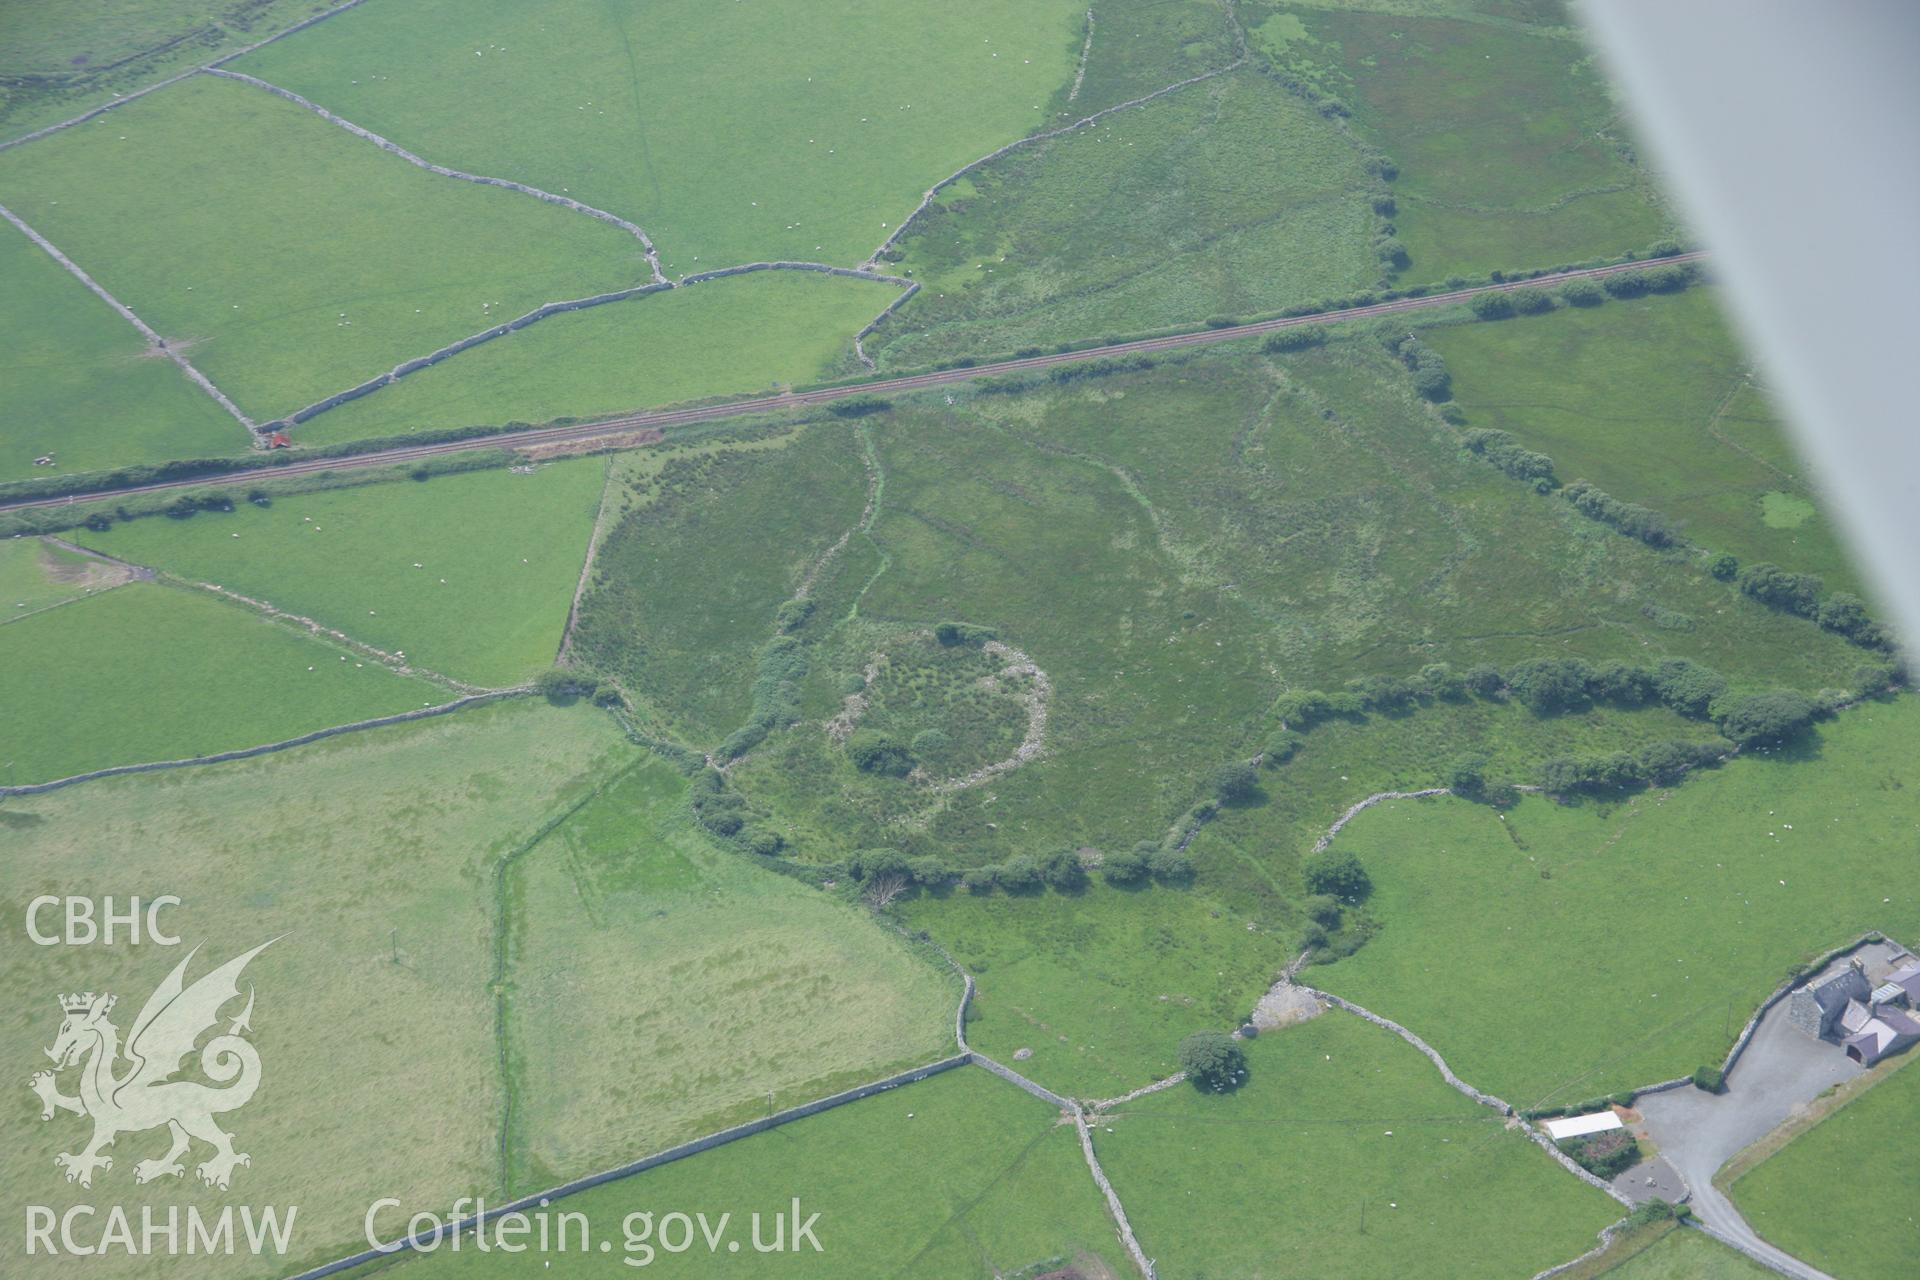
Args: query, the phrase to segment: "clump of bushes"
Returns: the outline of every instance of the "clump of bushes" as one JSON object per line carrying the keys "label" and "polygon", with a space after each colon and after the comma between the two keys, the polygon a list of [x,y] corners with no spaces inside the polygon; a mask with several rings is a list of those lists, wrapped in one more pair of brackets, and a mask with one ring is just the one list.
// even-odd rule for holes
{"label": "clump of bushes", "polygon": [[1178,1059],[1189,1080],[1203,1092],[1227,1092],[1244,1083],[1247,1073],[1244,1055],[1238,1044],[1229,1033],[1214,1030],[1195,1032],[1184,1038],[1178,1048]]}
{"label": "clump of bushes", "polygon": [[857,768],[864,772],[890,777],[903,777],[912,772],[916,762],[910,750],[891,737],[881,732],[864,730],[853,735],[847,746],[848,756]]}
{"label": "clump of bushes", "polygon": [[1371,891],[1371,881],[1359,860],[1351,852],[1327,849],[1309,855],[1302,865],[1303,878],[1311,893],[1331,897],[1343,903],[1354,904],[1363,900]]}
{"label": "clump of bushes", "polygon": [[1581,513],[1610,526],[1623,534],[1636,538],[1655,548],[1665,548],[1673,545],[1679,540],[1662,515],[1646,507],[1621,501],[1581,479],[1567,486],[1563,494]]}
{"label": "clump of bushes", "polygon": [[1691,1075],[1691,1081],[1696,1088],[1708,1093],[1717,1094],[1724,1092],[1725,1082],[1724,1070],[1716,1067],[1704,1065],[1695,1068]]}
{"label": "clump of bushes", "polygon": [[1824,582],[1816,575],[1790,572],[1770,563],[1758,563],[1739,570],[1733,579],[1742,593],[1768,606],[1808,618],[1861,646],[1883,650],[1891,647],[1891,640],[1885,629],[1869,617],[1863,601],[1848,593],[1836,593],[1822,600]]}
{"label": "clump of bushes", "polygon": [[1486,772],[1489,762],[1485,756],[1471,755],[1459,759],[1450,766],[1447,775],[1448,789],[1456,795],[1470,799],[1478,799],[1485,793],[1487,784]]}
{"label": "clump of bushes", "polygon": [[1606,293],[1600,286],[1589,279],[1576,279],[1567,282],[1560,288],[1560,295],[1568,304],[1578,307],[1589,307],[1601,305],[1606,299]]}
{"label": "clump of bushes", "polygon": [[1506,686],[1511,693],[1536,714],[1550,714],[1585,705],[1591,699],[1590,686],[1596,674],[1591,665],[1580,659],[1548,658],[1529,660],[1514,667],[1506,674]]}
{"label": "clump of bushes", "polygon": [[1236,761],[1216,767],[1208,777],[1208,786],[1214,797],[1222,804],[1241,803],[1257,794],[1259,781],[1256,769],[1251,764]]}
{"label": "clump of bushes", "polygon": [[1817,575],[1790,572],[1770,563],[1757,563],[1739,571],[1735,580],[1742,593],[1768,606],[1810,618],[1816,616],[1824,583]]}
{"label": "clump of bushes", "polygon": [[1691,770],[1715,765],[1732,751],[1733,744],[1725,739],[1714,738],[1695,742],[1672,740],[1653,743],[1641,748],[1638,762],[1649,781],[1662,785],[1669,785]]}
{"label": "clump of bushes", "polygon": [[1108,854],[1102,859],[1101,874],[1111,884],[1124,887],[1139,884],[1146,880],[1150,873],[1149,851],[1154,848],[1149,841],[1145,852],[1138,846]]}
{"label": "clump of bushes", "polygon": [[555,666],[542,671],[533,682],[534,692],[554,702],[562,702],[583,697],[590,699],[597,705],[611,707],[625,705],[625,700],[616,686],[579,671]]}
{"label": "clump of bushes", "polygon": [[1713,701],[1724,693],[1727,683],[1724,676],[1713,669],[1687,659],[1665,659],[1654,667],[1653,680],[1656,692],[1662,702],[1680,714],[1700,719],[1708,714]]}
{"label": "clump of bushes", "polygon": [[1370,675],[1350,680],[1345,683],[1345,691],[1355,699],[1362,710],[1396,711],[1405,709],[1415,701],[1421,691],[1419,686],[1410,681],[1390,676]]}
{"label": "clump of bushes", "polygon": [[1196,871],[1190,855],[1176,847],[1163,846],[1156,849],[1149,859],[1149,868],[1155,879],[1170,884],[1179,884],[1191,881]]}
{"label": "clump of bushes", "polygon": [[1776,689],[1732,697],[1715,704],[1713,709],[1725,734],[1740,746],[1769,745],[1787,741],[1801,734],[1825,709],[1818,700],[1792,690]]}
{"label": "clump of bushes", "polygon": [[1512,317],[1517,311],[1511,295],[1503,291],[1477,294],[1471,299],[1469,306],[1476,317],[1483,320],[1498,320]]}
{"label": "clump of bushes", "polygon": [[815,609],[814,603],[809,599],[791,599],[782,604],[776,612],[776,627],[783,633],[790,633],[798,630],[811,618]]}
{"label": "clump of bushes", "polygon": [[1048,372],[1048,379],[1057,384],[1065,384],[1079,380],[1106,377],[1125,372],[1144,370],[1153,366],[1153,360],[1143,355],[1136,354],[1118,358],[1101,358],[1082,363],[1057,365]]}
{"label": "clump of bushes", "polygon": [[1037,892],[1043,886],[1044,882],[1040,866],[1034,858],[1024,855],[1016,855],[1000,865],[997,878],[998,887],[1011,894],[1021,894]]}
{"label": "clump of bushes", "polygon": [[1552,295],[1545,290],[1537,287],[1529,287],[1509,291],[1506,295],[1517,313],[1530,315],[1540,314],[1553,310],[1555,306]]}
{"label": "clump of bushes", "polygon": [[1550,793],[1562,795],[1583,791],[1598,792],[1620,791],[1645,784],[1646,775],[1637,758],[1628,752],[1615,752],[1600,756],[1550,759],[1541,766],[1540,785]]}
{"label": "clump of bushes", "polygon": [[796,637],[782,632],[762,647],[757,673],[751,689],[751,707],[748,722],[725,739],[715,752],[721,759],[735,760],[763,741],[770,732],[796,718],[800,685],[807,675],[809,664],[805,648]]}
{"label": "clump of bushes", "polygon": [[1309,729],[1327,719],[1344,716],[1358,716],[1362,710],[1357,696],[1348,692],[1330,694],[1314,690],[1307,690],[1280,695],[1274,706],[1274,714],[1290,728],[1302,730]]}
{"label": "clump of bushes", "polygon": [[1510,476],[1531,483],[1542,493],[1551,491],[1559,483],[1555,477],[1553,460],[1547,455],[1524,448],[1509,432],[1491,428],[1482,428],[1467,432],[1463,442],[1467,448]]}
{"label": "clump of bushes", "polygon": [[1902,681],[1902,673],[1897,666],[1863,666],[1856,669],[1853,680],[1853,695],[1858,698],[1871,698],[1887,693]]}
{"label": "clump of bushes", "polygon": [[[1003,862],[970,868],[958,877],[960,885],[970,894],[987,895],[999,890],[1014,894],[1038,893],[1047,887],[1068,894],[1085,888],[1089,878],[1080,850],[1060,849],[1041,856],[1017,855]],[[1155,879],[1172,882],[1188,879],[1192,872],[1191,862],[1184,853],[1146,841],[1125,850],[1103,855],[1089,849],[1088,856],[1098,856],[1102,878],[1117,886],[1130,887]]]}
{"label": "clump of bushes", "polygon": [[828,406],[828,412],[837,417],[845,419],[855,419],[868,416],[891,408],[891,403],[879,397],[868,395],[859,395],[831,402]]}
{"label": "clump of bushes", "polygon": [[1451,383],[1450,372],[1442,356],[1413,335],[1407,335],[1393,344],[1392,349],[1394,353],[1411,373],[1415,391],[1430,401],[1439,402],[1451,399]]}
{"label": "clump of bushes", "polygon": [[1466,697],[1468,687],[1466,679],[1453,671],[1448,663],[1432,663],[1422,666],[1419,675],[1419,688],[1428,696],[1447,701],[1458,701]]}
{"label": "clump of bushes", "polygon": [[1288,730],[1280,730],[1269,737],[1263,750],[1263,764],[1270,768],[1276,768],[1290,761],[1304,742],[1302,735]]}
{"label": "clump of bushes", "polygon": [[706,768],[694,775],[690,788],[690,798],[696,820],[703,829],[721,838],[731,838],[739,834],[746,825],[750,815],[744,797],[726,788],[725,779],[717,770]]}
{"label": "clump of bushes", "polygon": [[996,637],[996,631],[991,627],[954,621],[946,621],[938,624],[934,629],[935,638],[941,645],[949,647],[961,645],[980,645]]}
{"label": "clump of bushes", "polygon": [[1689,631],[1694,630],[1695,620],[1689,615],[1656,603],[1650,602],[1642,605],[1641,614],[1662,630]]}
{"label": "clump of bushes", "polygon": [[1685,1221],[1693,1215],[1691,1209],[1685,1205],[1677,1205],[1665,1200],[1656,1198],[1641,1203],[1627,1216],[1630,1226],[1638,1228],[1665,1221]]}
{"label": "clump of bushes", "polygon": [[1300,350],[1323,345],[1328,339],[1328,330],[1324,325],[1308,324],[1279,330],[1269,335],[1262,344],[1262,349],[1269,354],[1275,354]]}
{"label": "clump of bushes", "polygon": [[1602,1179],[1611,1180],[1639,1161],[1640,1153],[1630,1129],[1621,1128],[1563,1140],[1557,1145],[1584,1169]]}

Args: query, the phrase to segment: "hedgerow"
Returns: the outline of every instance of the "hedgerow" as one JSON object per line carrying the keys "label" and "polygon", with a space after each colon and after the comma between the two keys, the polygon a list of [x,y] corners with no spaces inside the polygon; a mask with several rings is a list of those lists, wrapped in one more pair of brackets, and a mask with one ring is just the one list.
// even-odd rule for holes
{"label": "hedgerow", "polygon": [[1547,455],[1523,448],[1509,432],[1490,428],[1481,428],[1467,432],[1464,437],[1466,447],[1511,477],[1532,483],[1540,492],[1548,492],[1557,486],[1553,460]]}

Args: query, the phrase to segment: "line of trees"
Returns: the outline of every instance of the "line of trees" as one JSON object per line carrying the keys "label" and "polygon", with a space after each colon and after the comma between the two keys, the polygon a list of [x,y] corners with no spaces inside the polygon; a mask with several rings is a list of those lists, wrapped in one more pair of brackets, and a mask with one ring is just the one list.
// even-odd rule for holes
{"label": "line of trees", "polygon": [[894,895],[912,886],[939,893],[959,888],[972,895],[984,896],[999,892],[1015,895],[1037,894],[1047,889],[1065,893],[1081,892],[1089,882],[1089,863],[1096,863],[1103,879],[1119,887],[1132,887],[1156,881],[1168,884],[1187,883],[1194,873],[1191,859],[1182,851],[1147,840],[1129,849],[1107,854],[1064,848],[1037,855],[1021,854],[993,863],[957,869],[937,855],[910,856],[895,848],[867,848],[850,855],[844,869],[847,876],[870,894],[877,888]]}
{"label": "line of trees", "polygon": [[[1280,695],[1272,709],[1281,726],[1270,741],[1267,763],[1275,768],[1291,759],[1303,743],[1302,735],[1330,718],[1357,718],[1371,712],[1400,713],[1429,700],[1456,701],[1472,696],[1516,701],[1540,717],[1578,711],[1596,704],[1630,708],[1660,704],[1687,718],[1713,722],[1728,743],[1709,742],[1701,749],[1717,757],[1735,746],[1770,745],[1790,740],[1849,699],[1876,695],[1905,682],[1905,671],[1898,665],[1863,666],[1856,671],[1852,688],[1811,695],[1785,689],[1730,692],[1727,678],[1712,668],[1685,658],[1668,658],[1647,667],[1616,661],[1595,664],[1579,658],[1552,657],[1528,660],[1504,670],[1481,664],[1459,673],[1443,662],[1424,666],[1416,678],[1372,675],[1350,680],[1338,691],[1300,690]],[[1685,744],[1655,744],[1637,759],[1646,780],[1663,781],[1701,763],[1700,751],[1678,752]],[[1632,781],[1615,761],[1580,760],[1570,778],[1618,776]]]}
{"label": "line of trees", "polygon": [[1481,457],[1509,476],[1533,484],[1537,491],[1545,493],[1558,486],[1553,461],[1548,455],[1524,448],[1509,432],[1491,428],[1479,428],[1467,432],[1462,439],[1469,451]]}
{"label": "line of trees", "polygon": [[1663,515],[1649,508],[1617,499],[1584,480],[1577,480],[1563,489],[1563,495],[1583,514],[1657,549],[1665,549],[1683,541],[1673,530]]}
{"label": "line of trees", "polygon": [[1388,347],[1411,373],[1414,388],[1422,397],[1434,402],[1448,401],[1452,394],[1450,372],[1442,355],[1424,343],[1415,335],[1408,334],[1391,342]]}
{"label": "line of trees", "polygon": [[[1889,652],[1895,647],[1890,633],[1868,615],[1864,601],[1849,593],[1839,592],[1823,596],[1825,582],[1816,575],[1791,572],[1765,562],[1728,570],[1741,593],[1765,605],[1809,619],[1863,647]],[[1722,561],[1731,561],[1732,557],[1720,557],[1713,570],[1721,577]]]}

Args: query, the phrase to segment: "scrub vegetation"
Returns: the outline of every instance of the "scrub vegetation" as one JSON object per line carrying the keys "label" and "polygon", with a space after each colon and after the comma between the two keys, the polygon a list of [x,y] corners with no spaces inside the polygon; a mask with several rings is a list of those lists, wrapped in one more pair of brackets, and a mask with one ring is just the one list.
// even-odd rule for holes
{"label": "scrub vegetation", "polygon": [[1266,37],[1261,43],[1275,73],[1351,124],[1390,164],[1395,235],[1406,251],[1405,276],[1411,283],[1518,270],[1640,251],[1670,234],[1671,224],[1590,55],[1561,6],[1545,6],[1545,23],[1498,22],[1403,12],[1362,12],[1289,5],[1261,5],[1272,17],[1256,24],[1249,5],[1244,18]]}

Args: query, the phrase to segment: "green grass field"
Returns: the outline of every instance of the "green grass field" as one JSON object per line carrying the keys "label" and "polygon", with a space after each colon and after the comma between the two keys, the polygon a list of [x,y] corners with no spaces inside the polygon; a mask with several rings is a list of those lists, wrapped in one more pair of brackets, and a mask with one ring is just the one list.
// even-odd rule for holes
{"label": "green grass field", "polygon": [[1250,69],[1194,86],[1085,130],[1012,153],[949,188],[902,242],[903,262],[924,287],[869,343],[897,368],[1169,326],[1194,325],[1212,315],[1249,315],[1369,287],[1380,273],[1370,242],[1377,221],[1368,207],[1369,182],[1357,149],[1342,132],[1266,76]]}
{"label": "green grass field", "polygon": [[710,844],[684,814],[685,780],[656,761],[631,771],[514,863],[507,885],[512,919],[507,1003],[514,1099],[508,1180],[515,1195],[537,1190],[763,1113],[768,1105],[787,1107],[951,1054],[959,980],[852,907]]}
{"label": "green grass field", "polygon": [[1229,1028],[1244,1019],[1292,955],[1291,936],[1255,926],[1241,913],[1225,910],[1204,890],[1153,887],[1122,891],[1097,882],[1080,894],[974,897],[961,890],[939,897],[920,897],[904,905],[901,918],[912,929],[925,929],[976,977],[977,995],[969,1010],[968,1043],[1003,1062],[1014,1062],[1017,1050],[1032,1050],[1016,1068],[1054,1089],[1083,1099],[1116,1096],[1179,1070],[1175,1052],[1180,1039],[1195,1030]]}
{"label": "green grass field", "polygon": [[360,664],[342,650],[199,592],[151,583],[132,583],[81,603],[48,611],[0,629],[0,716],[11,727],[4,751],[9,784],[45,781],[109,766],[203,755],[286,739],[313,730],[450,700],[448,691],[419,679],[400,677],[378,663]]}
{"label": "green grass field", "polygon": [[[0,232],[0,365],[10,389],[0,410],[0,482],[164,460],[238,453],[250,443],[246,430],[184,376],[172,362],[151,352],[137,331],[10,224]],[[53,455],[55,468],[36,467],[35,458]]]}
{"label": "green grass field", "polygon": [[1049,96],[1071,79],[1083,32],[1079,0],[990,0],[958,7],[921,0],[908,6],[863,0],[833,10],[676,0],[639,10],[602,6],[535,9],[499,1],[440,0],[404,6],[366,6],[240,61],[236,68],[286,86],[440,163],[560,191],[646,226],[672,275],[775,258],[852,265],[864,259],[913,208],[933,181],[1044,123]]}
{"label": "green grass field", "polygon": [[83,6],[47,5],[30,0],[0,0],[0,26],[8,37],[0,49],[0,141],[73,116],[269,36],[331,6],[327,0],[119,0]]}
{"label": "green grass field", "polygon": [[197,76],[78,127],[0,156],[0,198],[171,341],[181,343],[206,375],[257,418],[285,413],[544,303],[643,283],[648,277],[639,242],[616,228],[514,192],[431,175],[263,90],[234,81]]}
{"label": "green grass field", "polygon": [[1376,885],[1370,908],[1383,927],[1361,952],[1305,978],[1414,1028],[1467,1080],[1520,1106],[1559,1105],[1686,1074],[1701,1063],[1718,1064],[1756,1005],[1797,963],[1877,927],[1902,937],[1920,931],[1920,898],[1902,888],[1897,870],[1913,857],[1920,829],[1907,789],[1919,784],[1920,702],[1905,696],[1848,710],[1803,748],[1745,755],[1670,792],[1650,791],[1616,803],[1560,804],[1528,797],[1506,816],[1454,799],[1385,804],[1358,817],[1335,842],[1361,859]]}
{"label": "green grass field", "polygon": [[1591,1247],[1595,1234],[1621,1212],[1611,1200],[1571,1178],[1500,1117],[1452,1090],[1413,1048],[1356,1018],[1331,1011],[1305,1023],[1265,1034],[1247,1046],[1249,1081],[1230,1095],[1208,1095],[1183,1085],[1117,1108],[1095,1131],[1096,1148],[1145,1250],[1166,1280],[1249,1280],[1301,1275],[1328,1277],[1528,1275]]}
{"label": "green grass field", "polygon": [[1274,56],[1288,72],[1349,104],[1355,127],[1397,164],[1394,223],[1412,261],[1404,276],[1410,282],[1550,265],[1640,250],[1669,233],[1670,222],[1637,165],[1604,83],[1579,39],[1506,24],[1302,8],[1292,12],[1301,33]]}
{"label": "green grass field", "polygon": [[897,294],[892,286],[806,272],[766,271],[549,318],[516,334],[478,347],[316,417],[295,430],[302,443],[321,444],[442,427],[595,416],[722,395],[764,393],[815,379],[852,356],[852,337]]}
{"label": "green grass field", "polygon": [[1563,482],[1584,478],[1617,497],[1656,509],[1702,546],[1823,576],[1836,589],[1859,590],[1855,574],[1837,531],[1818,510],[1817,498],[1779,420],[1771,415],[1719,311],[1717,291],[1695,288],[1678,295],[1612,302],[1596,308],[1564,307],[1542,317],[1431,328],[1424,339],[1448,360],[1456,396],[1472,427],[1501,428],[1554,459]]}
{"label": "green grass field", "polygon": [[[289,1272],[365,1246],[361,1224],[369,1203],[385,1194],[444,1209],[457,1195],[497,1191],[501,1097],[489,981],[493,865],[634,752],[604,715],[524,701],[397,728],[350,735],[283,754],[219,766],[99,782],[0,803],[5,914],[17,924],[37,894],[179,896],[183,903],[160,917],[183,946],[8,946],[0,970],[19,997],[7,1003],[0,1061],[15,1089],[0,1185],[6,1213],[18,1222],[26,1205],[122,1204],[137,1223],[141,1206],[298,1205],[293,1247],[284,1259],[199,1255],[190,1265],[195,1276],[237,1277]],[[279,935],[244,975],[257,992],[253,1037],[263,1062],[263,1085],[245,1109],[222,1118],[253,1163],[237,1171],[230,1194],[200,1186],[193,1173],[136,1187],[133,1164],[165,1150],[164,1132],[123,1133],[90,1191],[61,1181],[51,1157],[84,1141],[85,1121],[67,1114],[43,1125],[24,1086],[59,1027],[58,992],[107,989],[120,997],[114,1018],[124,1035],[147,996],[194,944],[203,946],[190,976]],[[115,1252],[92,1260],[101,1276],[178,1276],[182,1259]],[[38,1269],[15,1236],[0,1251],[0,1270]]]}
{"label": "green grass field", "polygon": [[1886,1202],[1920,1178],[1920,1071],[1905,1063],[1876,1085],[1833,1112],[1733,1183],[1730,1193],[1742,1215],[1762,1238],[1840,1280],[1867,1280],[1898,1275],[1912,1264],[1917,1234],[1911,1212]]}
{"label": "green grass field", "polygon": [[[775,1270],[799,1280],[925,1276],[955,1280],[1037,1275],[1071,1261],[1087,1280],[1116,1280],[1131,1273],[1070,1126],[1061,1124],[1050,1108],[982,1070],[961,1068],[558,1201],[548,1211],[586,1214],[594,1239],[610,1240],[612,1251],[550,1251],[537,1273],[567,1280],[636,1274],[715,1277],[758,1276]],[[517,1277],[529,1273],[531,1255],[481,1254],[468,1245],[460,1251],[410,1259],[393,1270],[403,1276]],[[714,1230],[725,1213],[738,1251],[721,1242],[711,1253],[697,1232],[693,1249],[675,1254],[659,1248],[663,1218],[672,1212],[703,1213]],[[775,1213],[787,1214],[798,1197],[802,1220],[817,1211],[818,1252],[805,1244],[774,1257],[752,1249],[752,1214],[762,1214],[762,1242],[771,1242]],[[644,1235],[634,1213],[652,1214],[652,1233]]]}
{"label": "green grass field", "polygon": [[543,464],[530,476],[497,469],[286,496],[263,508],[242,501],[231,514],[203,512],[190,519],[146,518],[75,536],[101,551],[194,581],[211,583],[331,627],[357,640],[405,656],[420,667],[475,684],[499,687],[522,683],[554,661],[607,472],[605,458],[581,458]]}
{"label": "green grass field", "polygon": [[16,538],[0,542],[0,626],[24,619],[42,610],[122,584],[132,576],[127,570],[40,539]]}
{"label": "green grass field", "polygon": [[1578,1268],[1567,1274],[1569,1280],[1698,1280],[1766,1280],[1775,1273],[1749,1260],[1743,1255],[1698,1231],[1671,1226],[1651,1243],[1621,1258],[1616,1265]]}
{"label": "green grass field", "polygon": [[[1406,717],[1321,725],[1285,769],[1264,772],[1258,801],[1229,807],[1202,829],[1190,848],[1199,872],[1193,887],[1116,890],[1098,882],[1083,893],[978,897],[960,891],[903,903],[902,918],[912,928],[925,929],[975,975],[979,986],[968,1037],[981,1050],[1006,1061],[1021,1047],[1034,1051],[1021,1069],[1051,1087],[1080,1096],[1114,1096],[1172,1072],[1178,1039],[1192,1030],[1236,1025],[1301,947],[1300,856],[1349,804],[1378,790],[1435,787],[1455,753],[1484,752],[1494,776],[1527,776],[1540,760],[1571,750],[1605,750],[1700,730],[1663,712],[1603,712],[1541,720],[1509,705],[1439,704]],[[1036,805],[1026,821],[1039,828],[1058,816]],[[743,766],[740,786],[752,789],[754,773]],[[865,834],[845,838],[847,846],[870,842]]]}

